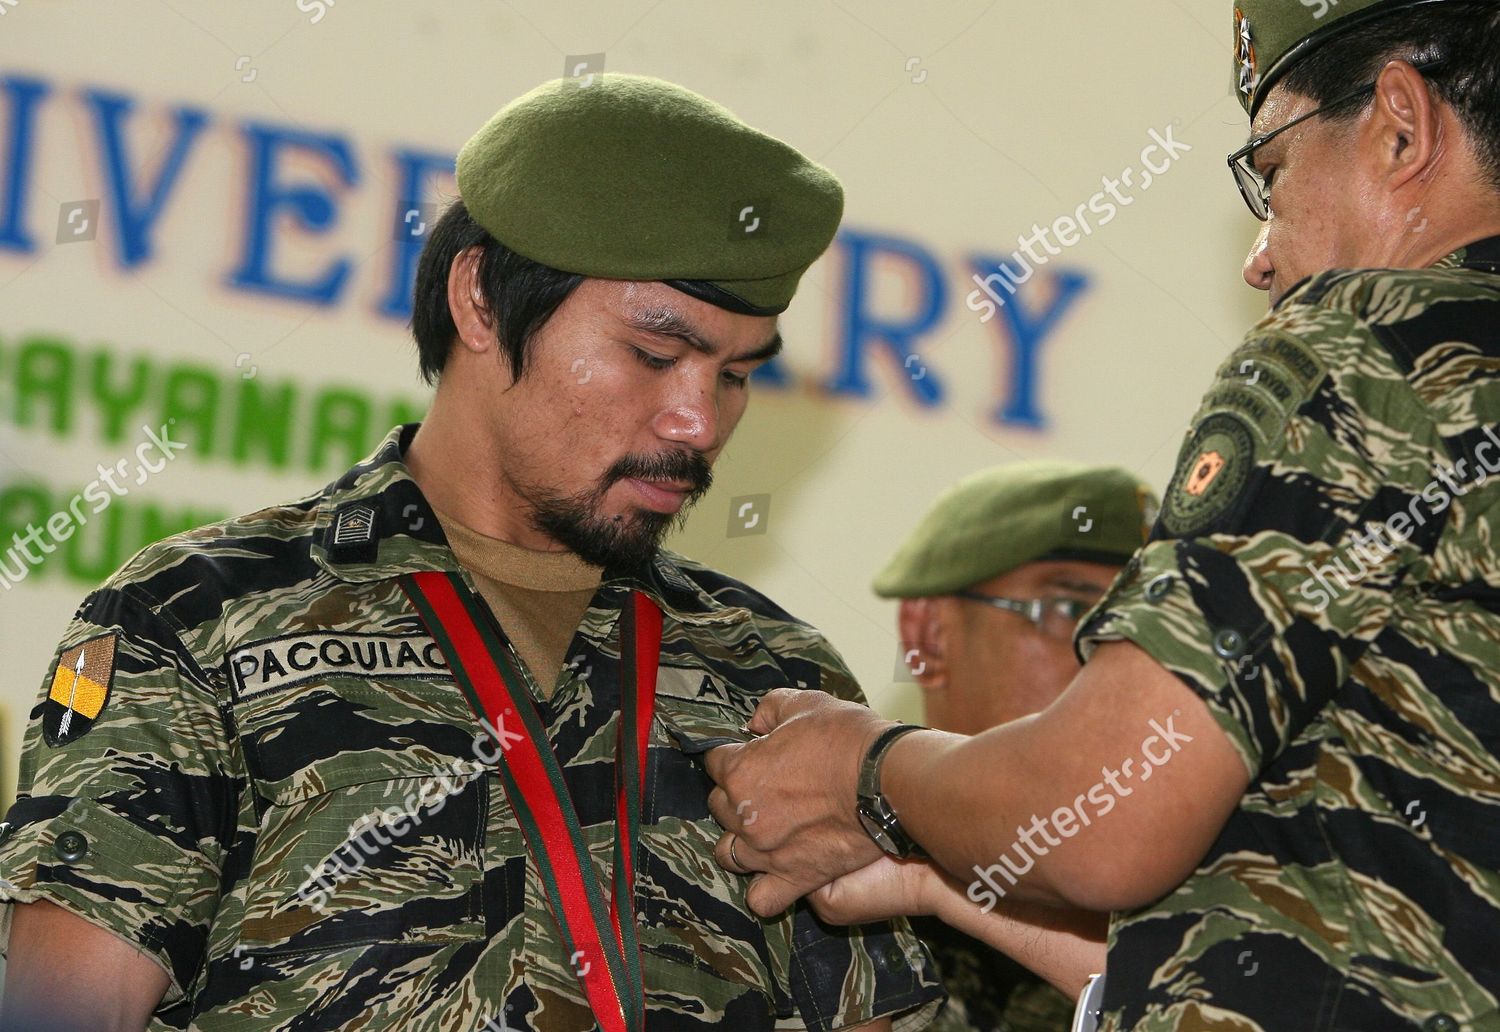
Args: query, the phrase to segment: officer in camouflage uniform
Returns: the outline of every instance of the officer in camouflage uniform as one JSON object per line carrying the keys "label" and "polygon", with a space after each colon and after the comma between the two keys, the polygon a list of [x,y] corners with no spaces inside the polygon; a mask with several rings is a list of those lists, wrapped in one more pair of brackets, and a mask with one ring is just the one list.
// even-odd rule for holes
{"label": "officer in camouflage uniform", "polygon": [[[1489,107],[1489,141],[1478,144],[1489,204],[1460,214],[1458,246],[1426,269],[1328,271],[1279,292],[1273,240],[1252,252],[1246,279],[1271,288],[1277,305],[1220,368],[1182,451],[1154,538],[1079,636],[1085,655],[1101,640],[1131,639],[1206,698],[1256,779],[1193,876],[1163,901],[1111,921],[1104,1029],[1199,1028],[1230,1013],[1258,1028],[1488,1030],[1500,1024],[1500,655],[1500,416],[1500,235],[1479,240],[1475,225],[1499,231],[1500,3],[1344,2],[1319,21],[1316,8],[1242,0],[1236,10],[1235,85],[1258,133],[1231,161],[1252,210],[1276,233],[1276,131],[1285,119],[1258,117],[1279,84],[1337,117],[1359,80],[1326,97],[1319,61],[1402,57],[1432,77],[1437,103]],[[1430,231],[1417,205],[1394,231],[1418,241]],[[1453,84],[1472,74],[1489,88]]]}
{"label": "officer in camouflage uniform", "polygon": [[[889,851],[923,847],[957,876],[975,875],[966,895],[987,912],[1005,895],[1113,910],[1100,1027],[1107,1030],[1232,1029],[1239,1032],[1500,1030],[1500,410],[1500,4],[1467,0],[1344,0],[1337,4],[1242,0],[1235,9],[1235,81],[1256,135],[1230,160],[1247,203],[1267,225],[1245,268],[1247,281],[1272,293],[1273,309],[1226,360],[1193,421],[1151,538],[1078,632],[1085,668],[1049,712],[966,740],[914,729],[864,760],[891,818],[869,833]],[[763,912],[874,855],[849,810],[857,788],[848,769],[886,732],[869,713],[805,693],[774,693],[750,725],[766,738],[713,753],[714,810],[738,838],[740,864],[767,873],[748,897]],[[773,770],[806,768],[818,756],[832,785],[817,806],[772,786]],[[862,909],[839,900],[884,859],[819,891],[820,904],[845,914]],[[763,817],[751,828],[733,823],[733,808],[752,785]],[[1077,802],[1021,828],[1082,789]]]}
{"label": "officer in camouflage uniform", "polygon": [[[842,194],[833,175],[695,94],[659,80],[615,75],[546,84],[504,109],[464,148],[457,165],[462,199],[433,233],[419,276],[417,328],[425,365],[445,370],[429,423],[396,428],[369,458],[314,496],[169,538],[144,550],[84,601],[63,639],[28,730],[19,798],[0,831],[0,891],[11,946],[5,1028],[97,1029],[122,1013],[121,1026],[255,1032],[348,1028],[443,1032],[620,1029],[766,1029],[925,1028],[943,996],[928,957],[903,924],[829,929],[803,904],[762,922],[745,905],[745,879],[712,863],[720,830],[709,814],[701,753],[714,743],[738,739],[761,694],[790,683],[860,700],[852,674],[823,636],[744,584],[655,546],[673,511],[705,491],[711,449],[678,448],[626,469],[664,485],[633,488],[656,518],[631,550],[583,537],[588,554],[524,549],[464,527],[453,501],[489,455],[429,447],[419,473],[414,444],[473,373],[474,319],[460,271],[474,241],[537,291],[571,283],[578,298],[602,296],[586,276],[645,282],[607,288],[650,297],[649,325],[674,332],[722,307],[719,323],[758,340],[835,232]],[[521,823],[508,760],[525,741],[553,751],[582,841],[582,873],[608,892],[623,869],[631,896],[614,895],[621,932],[595,928],[602,941],[637,940],[644,1007],[599,1014],[589,993],[609,967],[559,926],[560,856],[539,852]],[[450,652],[456,624],[432,621],[412,587],[438,578],[456,593],[524,679],[517,705],[481,724]],[[507,640],[484,606],[521,605],[525,589],[495,589],[474,557],[484,550],[581,578],[535,603],[551,614],[564,594],[577,599],[549,677],[506,616]],[[660,610],[655,693],[626,868],[613,852],[624,835],[623,714],[636,704],[640,611]],[[595,397],[616,411],[629,391],[678,391],[664,373],[600,353],[567,378],[575,455],[597,447],[583,411]],[[557,390],[546,349],[567,346],[529,326],[515,336],[536,348],[510,393]],[[728,234],[748,197],[777,232],[763,242],[738,243]],[[721,354],[708,382],[732,391],[756,362]],[[22,915],[37,905],[66,911],[47,929],[22,940]],[[159,987],[136,1015],[109,1002],[144,983]],[[461,442],[484,441],[487,426],[474,417],[456,425]],[[643,348],[667,349],[666,339],[610,329]],[[433,478],[445,457],[459,461],[466,477]],[[421,298],[437,298],[436,338]],[[493,335],[481,360],[501,369]],[[516,712],[533,705],[539,734]],[[487,319],[509,333],[504,309]]]}

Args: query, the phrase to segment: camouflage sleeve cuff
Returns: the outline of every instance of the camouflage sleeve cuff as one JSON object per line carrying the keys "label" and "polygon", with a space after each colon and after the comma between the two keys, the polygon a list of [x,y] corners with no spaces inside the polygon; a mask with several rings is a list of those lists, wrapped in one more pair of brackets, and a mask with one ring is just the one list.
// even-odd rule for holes
{"label": "camouflage sleeve cuff", "polygon": [[[207,928],[207,915],[185,916],[187,912],[218,898],[218,876],[193,855],[180,852],[160,838],[92,799],[45,796],[19,799],[0,826],[0,903],[51,902],[136,946],[159,963],[172,979],[163,1001],[166,1005],[180,1000],[195,971],[202,947],[202,934],[186,930]],[[0,952],[8,952],[13,905],[0,908]]]}
{"label": "camouflage sleeve cuff", "polygon": [[1343,682],[1353,657],[1344,653],[1339,638],[1297,613],[1274,585],[1257,576],[1233,554],[1215,547],[1208,539],[1156,540],[1143,548],[1081,627],[1076,643],[1085,660],[1102,641],[1132,641],[1201,697],[1239,752],[1252,778],[1276,758],[1327,702],[1333,687]]}

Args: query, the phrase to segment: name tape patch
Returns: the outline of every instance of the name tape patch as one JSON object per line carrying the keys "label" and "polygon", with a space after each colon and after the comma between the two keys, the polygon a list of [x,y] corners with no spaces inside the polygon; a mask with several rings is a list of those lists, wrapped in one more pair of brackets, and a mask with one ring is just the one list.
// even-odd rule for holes
{"label": "name tape patch", "polygon": [[235,651],[229,657],[231,671],[241,690],[246,693],[275,690],[313,679],[342,674],[376,678],[422,677],[448,673],[448,666],[435,640],[427,634],[403,635],[364,634],[347,632],[294,635],[250,644]]}

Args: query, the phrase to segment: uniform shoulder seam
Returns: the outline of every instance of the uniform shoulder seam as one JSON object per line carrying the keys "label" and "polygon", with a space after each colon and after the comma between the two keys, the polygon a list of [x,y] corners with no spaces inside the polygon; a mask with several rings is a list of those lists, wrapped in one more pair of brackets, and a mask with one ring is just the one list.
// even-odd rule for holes
{"label": "uniform shoulder seam", "polygon": [[[664,549],[660,553],[697,588],[719,604],[724,604],[715,592],[726,588],[745,595],[755,605],[743,606],[756,617],[779,620],[817,631],[815,627],[806,621],[788,612],[766,594],[743,581],[698,561]],[[718,583],[704,583],[711,580]]]}

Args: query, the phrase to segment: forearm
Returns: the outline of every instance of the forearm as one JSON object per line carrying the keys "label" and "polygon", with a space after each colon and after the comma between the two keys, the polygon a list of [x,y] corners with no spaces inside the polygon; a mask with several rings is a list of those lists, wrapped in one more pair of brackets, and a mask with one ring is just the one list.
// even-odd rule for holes
{"label": "forearm", "polygon": [[1242,795],[1249,776],[1241,759],[1201,699],[1134,645],[1103,645],[1066,692],[1045,711],[968,738],[928,731],[905,736],[890,747],[882,774],[882,788],[907,830],[943,868],[967,885],[967,898],[990,909],[1001,900],[1059,903],[1094,911],[1124,910],[1160,898],[1190,874]]}
{"label": "forearm", "polygon": [[[1028,733],[1036,720],[1030,716],[974,737],[928,732],[908,735],[891,748],[884,765],[882,788],[899,815],[904,828],[945,871],[970,891],[960,893],[970,912],[993,911],[998,901],[1064,904],[1069,897],[1057,891],[1050,878],[1054,849],[1032,828],[1031,815],[1052,812],[1059,804],[1063,766],[1058,757],[1033,756],[1035,735]],[[993,875],[1001,887],[990,891],[975,873],[995,864],[1003,852],[1015,863]],[[1033,843],[1016,853],[1016,841]]]}
{"label": "forearm", "polygon": [[44,1029],[50,1032],[143,1032],[169,984],[169,977],[156,962],[125,941],[50,902],[10,904],[15,908],[6,959],[3,1002],[0,1006],[0,1031],[15,1032]]}
{"label": "forearm", "polygon": [[[925,730],[898,738],[883,757],[879,786],[910,835],[944,868],[968,884],[967,898],[991,909],[1003,899],[1056,903],[1099,912],[1130,909],[1157,900],[1182,883],[1197,865],[1242,797],[1249,778],[1248,762],[1195,690],[1131,643],[1102,644],[1069,688],[1043,712],[969,738]],[[881,854],[855,814],[859,763],[886,724],[870,710],[817,693],[776,690],[763,699],[749,725],[763,738],[714,749],[704,761],[717,786],[709,796],[709,809],[725,829],[714,855],[728,871],[759,871],[746,894],[750,907],[763,917],[778,913],[794,900],[874,862]],[[741,814],[753,801],[759,822],[753,826]]]}
{"label": "forearm", "polygon": [[962,885],[951,879],[945,879],[946,891],[934,902],[933,913],[947,924],[1010,957],[1070,997],[1077,997],[1091,976],[1104,971],[1107,914],[1028,903],[1002,902],[987,912],[966,898]]}

